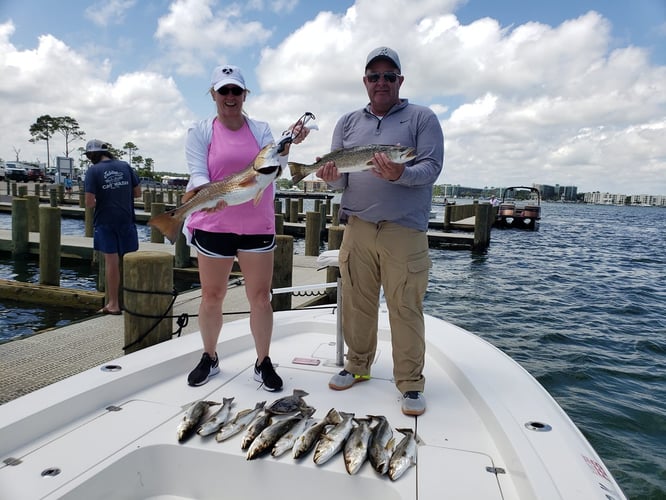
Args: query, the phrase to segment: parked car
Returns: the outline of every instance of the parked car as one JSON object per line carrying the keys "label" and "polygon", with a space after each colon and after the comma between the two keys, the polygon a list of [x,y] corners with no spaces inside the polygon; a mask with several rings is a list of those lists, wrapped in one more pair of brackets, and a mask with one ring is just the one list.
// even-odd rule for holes
{"label": "parked car", "polygon": [[27,182],[28,176],[27,169],[19,167],[10,167],[8,163],[5,169],[5,178],[8,180],[14,180],[20,182]]}
{"label": "parked car", "polygon": [[30,167],[28,168],[27,169],[27,180],[29,181],[40,182],[40,183],[44,181],[44,176],[45,178],[43,171],[38,167]]}

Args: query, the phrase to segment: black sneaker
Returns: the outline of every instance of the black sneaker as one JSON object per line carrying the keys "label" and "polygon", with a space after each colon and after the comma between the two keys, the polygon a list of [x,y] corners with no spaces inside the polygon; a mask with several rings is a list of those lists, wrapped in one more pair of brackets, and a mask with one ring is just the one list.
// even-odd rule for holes
{"label": "black sneaker", "polygon": [[199,386],[204,384],[208,381],[209,377],[216,375],[219,371],[219,358],[216,352],[214,361],[208,353],[204,352],[199,363],[193,371],[188,375],[188,384],[192,386]]}
{"label": "black sneaker", "polygon": [[259,366],[255,362],[254,371],[254,380],[262,383],[265,390],[273,392],[282,390],[283,385],[283,381],[277,374],[269,357],[267,355]]}

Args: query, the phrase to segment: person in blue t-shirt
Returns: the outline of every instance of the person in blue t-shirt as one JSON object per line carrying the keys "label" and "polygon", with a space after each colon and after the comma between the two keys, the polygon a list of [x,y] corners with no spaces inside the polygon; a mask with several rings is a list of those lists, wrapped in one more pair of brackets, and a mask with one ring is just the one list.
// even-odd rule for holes
{"label": "person in blue t-shirt", "polygon": [[124,254],[138,250],[138,237],[135,222],[134,199],[142,195],[137,174],[127,162],[115,159],[109,148],[109,144],[94,138],[86,144],[86,156],[93,164],[86,172],[84,183],[85,191],[85,204],[87,208],[94,208],[94,249],[103,253],[105,261],[105,275],[107,303],[98,313],[117,315],[121,314],[119,295],[120,281],[120,262]]}
{"label": "person in blue t-shirt", "polygon": [[73,182],[72,184],[72,179],[66,173],[64,181],[64,187],[68,198],[71,198],[72,192]]}

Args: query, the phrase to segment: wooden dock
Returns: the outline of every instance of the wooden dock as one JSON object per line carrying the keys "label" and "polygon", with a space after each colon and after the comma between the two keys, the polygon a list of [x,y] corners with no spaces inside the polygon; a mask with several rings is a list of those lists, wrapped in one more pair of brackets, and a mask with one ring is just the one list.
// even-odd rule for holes
{"label": "wooden dock", "polygon": [[[476,217],[475,215],[447,222],[431,221],[429,225],[428,238],[431,248],[462,248],[475,249]],[[70,245],[63,244],[63,257],[74,257],[91,258],[91,246],[81,240]],[[297,218],[299,222],[283,222],[283,234],[292,236],[296,238],[304,238],[306,231],[306,223],[300,221],[305,220],[307,214],[299,213]],[[75,200],[69,200],[65,205],[59,206],[62,216],[66,218],[85,219],[85,208],[81,208]],[[137,224],[146,224],[152,215],[145,211],[142,202],[137,202],[135,210],[135,216]],[[11,231],[8,237],[0,231],[0,251],[11,251]],[[0,201],[0,213],[11,213],[11,203],[6,200]],[[31,234],[30,253],[39,254],[38,246],[39,238],[33,239]],[[451,210],[460,210],[455,206],[451,206]],[[466,213],[475,206],[469,205]],[[485,222],[492,226],[492,221]],[[328,221],[330,227],[330,215]],[[165,246],[170,247],[167,242]]]}

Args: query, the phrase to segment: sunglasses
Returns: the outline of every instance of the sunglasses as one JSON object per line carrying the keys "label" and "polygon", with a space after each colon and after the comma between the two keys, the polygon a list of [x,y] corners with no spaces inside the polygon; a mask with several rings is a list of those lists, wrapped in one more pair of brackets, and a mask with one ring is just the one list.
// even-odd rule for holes
{"label": "sunglasses", "polygon": [[244,91],[245,90],[239,87],[235,86],[233,87],[222,87],[217,90],[217,92],[221,95],[225,96],[231,93],[235,96],[240,96]]}
{"label": "sunglasses", "polygon": [[394,72],[387,72],[381,73],[373,72],[366,75],[367,80],[372,83],[378,82],[383,75],[383,79],[388,82],[393,83],[397,80],[398,74]]}

